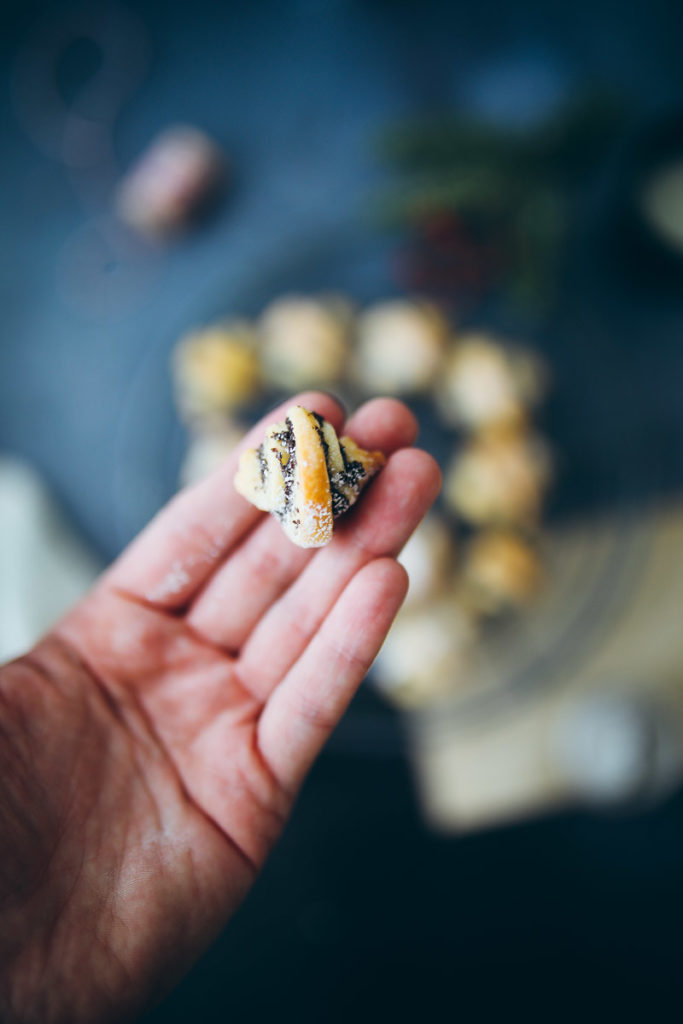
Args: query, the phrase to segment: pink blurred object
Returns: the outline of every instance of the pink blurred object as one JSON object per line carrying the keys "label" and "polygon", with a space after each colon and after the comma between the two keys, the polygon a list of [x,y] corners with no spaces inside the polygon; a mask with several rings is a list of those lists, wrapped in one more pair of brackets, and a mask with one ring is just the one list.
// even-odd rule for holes
{"label": "pink blurred object", "polygon": [[162,237],[175,234],[190,225],[217,196],[226,178],[227,166],[224,155],[215,143],[202,130],[189,126],[175,126],[164,131],[155,138],[121,182],[117,192],[116,205],[119,216],[130,226],[147,235]]}

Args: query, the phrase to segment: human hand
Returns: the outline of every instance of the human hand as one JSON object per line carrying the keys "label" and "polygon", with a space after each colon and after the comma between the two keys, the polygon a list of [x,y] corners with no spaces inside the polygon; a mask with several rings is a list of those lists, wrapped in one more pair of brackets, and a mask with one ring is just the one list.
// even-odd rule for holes
{"label": "human hand", "polygon": [[[306,772],[348,704],[380,646],[406,591],[406,574],[394,558],[433,501],[441,484],[438,466],[428,454],[411,448],[417,425],[405,405],[380,398],[358,410],[347,430],[365,448],[380,448],[391,457],[356,508],[338,523],[331,544],[317,551],[298,549],[285,538],[278,523],[246,503],[232,488],[237,455],[210,478],[173,499],[102,578],[95,588],[31,653],[0,670],[0,1003],[10,1021],[123,1021],[163,995],[215,937],[244,896],[285,823]],[[341,428],[342,414],[330,397],[313,392],[296,398]],[[244,443],[253,445],[263,437],[264,420]]]}

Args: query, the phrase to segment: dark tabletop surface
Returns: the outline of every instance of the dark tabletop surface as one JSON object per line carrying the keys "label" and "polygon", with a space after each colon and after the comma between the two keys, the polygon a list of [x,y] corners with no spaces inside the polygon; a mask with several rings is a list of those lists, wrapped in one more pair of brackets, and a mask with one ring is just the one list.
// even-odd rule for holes
{"label": "dark tabletop surface", "polygon": [[[166,353],[182,329],[224,311],[250,309],[284,286],[316,287],[317,252],[330,250],[329,275],[363,290],[362,270],[346,257],[364,231],[363,206],[383,174],[369,155],[378,124],[452,105],[509,120],[531,119],[556,96],[582,82],[605,82],[625,96],[632,114],[628,133],[595,182],[567,251],[567,271],[548,343],[560,365],[570,344],[591,348],[594,336],[619,370],[611,387],[636,410],[622,431],[646,452],[676,447],[683,434],[680,395],[683,313],[680,283],[654,292],[620,256],[610,226],[613,207],[632,166],[632,148],[644,126],[683,104],[680,28],[673,4],[461,4],[316,0],[188,5],[143,0],[132,38],[146,47],[145,74],[110,126],[117,165],[127,167],[157,129],[183,120],[204,126],[233,157],[235,172],[230,197],[203,229],[163,251],[107,249],[107,189],[47,155],[26,116],[17,84],[27,55],[71,16],[69,6],[30,3],[9,5],[1,35],[0,156],[4,182],[0,191],[2,320],[0,343],[0,448],[26,456],[43,471],[82,532],[105,559],[112,557],[170,491],[181,441],[173,434]],[[683,797],[630,816],[565,815],[461,838],[436,837],[421,823],[396,720],[382,716],[383,736],[333,744],[309,778],[287,833],[238,917],[217,944],[148,1021],[295,1019],[301,1021],[489,1019],[510,1013],[534,1019],[618,1019],[646,1011],[653,1020],[680,1018],[683,887]],[[659,487],[679,484],[679,455],[659,478]],[[581,362],[567,358],[566,374],[581,377]],[[67,95],[69,69],[60,69]]]}

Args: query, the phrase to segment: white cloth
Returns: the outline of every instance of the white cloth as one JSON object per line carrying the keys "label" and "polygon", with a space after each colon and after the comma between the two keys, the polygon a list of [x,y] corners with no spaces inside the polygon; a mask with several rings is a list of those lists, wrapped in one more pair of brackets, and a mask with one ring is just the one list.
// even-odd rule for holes
{"label": "white cloth", "polygon": [[102,567],[66,522],[49,491],[36,472],[18,459],[0,457],[0,663],[22,654],[89,588]]}

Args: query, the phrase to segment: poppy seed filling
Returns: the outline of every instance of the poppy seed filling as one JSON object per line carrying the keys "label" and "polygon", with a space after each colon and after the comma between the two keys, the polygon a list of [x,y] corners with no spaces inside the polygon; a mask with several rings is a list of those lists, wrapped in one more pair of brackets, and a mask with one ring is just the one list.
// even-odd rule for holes
{"label": "poppy seed filling", "polygon": [[[281,445],[284,452],[280,449],[276,448],[271,449],[276,455],[282,471],[284,490],[284,499],[283,506],[272,511],[280,520],[289,513],[292,503],[292,498],[294,487],[296,464],[296,450],[293,427],[290,418],[285,421],[286,429],[273,434],[272,437]],[[264,471],[267,465],[263,442],[259,447],[259,462]]]}
{"label": "poppy seed filling", "polygon": [[334,520],[353,506],[367,481],[381,468],[385,460],[382,453],[365,451],[349,437],[338,437],[333,427],[325,419],[299,406],[292,406],[288,411],[286,420],[272,426],[261,444],[243,453],[235,480],[236,489],[259,508],[275,515],[281,523],[286,534],[301,547],[321,547],[331,539]]}
{"label": "poppy seed filling", "polygon": [[[365,467],[359,461],[348,461],[343,447],[341,453],[344,463],[344,470],[329,474],[329,448],[322,429],[323,418],[313,413],[317,426],[317,431],[325,456],[331,493],[333,518],[337,518],[349,509],[351,502],[344,491],[350,487],[355,490],[366,475]],[[296,448],[292,421],[287,417],[285,429],[272,435],[273,439],[279,442],[284,451],[273,448],[273,452],[278,455],[278,460],[282,471],[284,487],[284,506],[272,511],[280,519],[290,512],[294,487],[296,464]],[[267,464],[263,442],[258,448],[258,455],[262,483],[267,471]]]}

